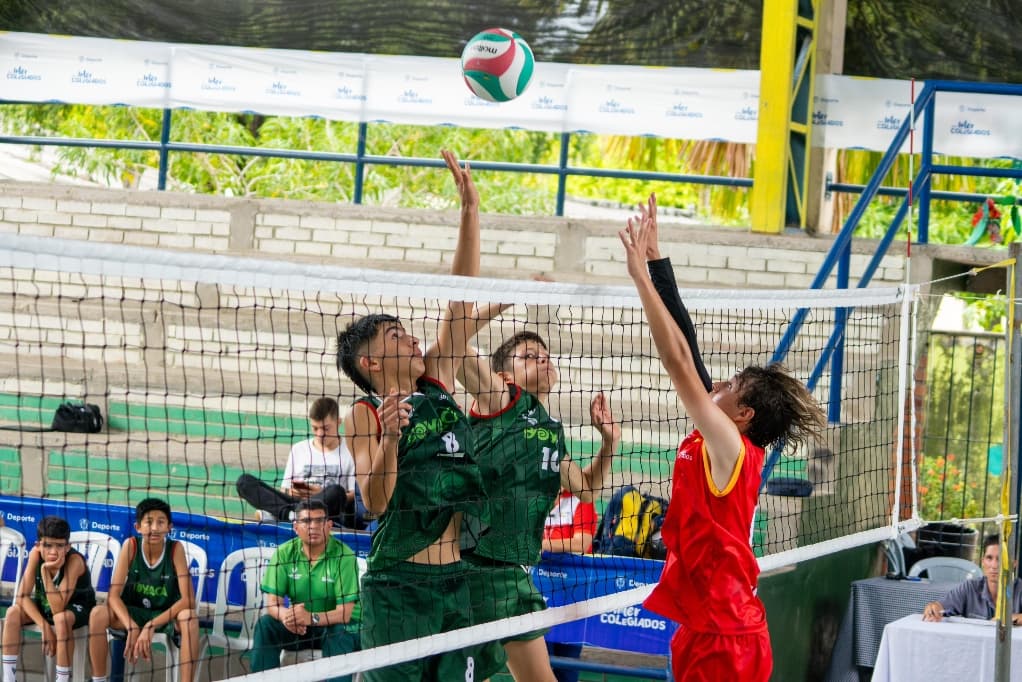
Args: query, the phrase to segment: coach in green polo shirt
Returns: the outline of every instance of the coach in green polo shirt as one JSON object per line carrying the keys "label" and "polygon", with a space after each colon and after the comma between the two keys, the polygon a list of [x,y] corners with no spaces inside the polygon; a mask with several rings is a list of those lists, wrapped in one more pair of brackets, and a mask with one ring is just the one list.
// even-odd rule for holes
{"label": "coach in green polo shirt", "polygon": [[[256,672],[279,667],[281,650],[322,649],[325,657],[352,652],[359,648],[359,625],[360,621],[359,580],[356,558],[352,549],[329,534],[332,526],[323,501],[305,500],[297,506],[293,527],[298,537],[278,547],[267,568],[261,586],[266,596],[266,612],[257,623],[251,657],[251,670]],[[334,678],[335,682],[350,682],[351,676]],[[285,596],[290,604],[285,607]]]}

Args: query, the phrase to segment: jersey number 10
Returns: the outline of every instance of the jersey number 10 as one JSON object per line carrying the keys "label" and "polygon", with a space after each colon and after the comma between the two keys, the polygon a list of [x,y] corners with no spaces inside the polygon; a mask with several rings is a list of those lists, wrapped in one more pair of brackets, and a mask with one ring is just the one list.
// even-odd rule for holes
{"label": "jersey number 10", "polygon": [[559,472],[559,451],[544,447],[542,451],[543,457],[541,465],[541,470]]}

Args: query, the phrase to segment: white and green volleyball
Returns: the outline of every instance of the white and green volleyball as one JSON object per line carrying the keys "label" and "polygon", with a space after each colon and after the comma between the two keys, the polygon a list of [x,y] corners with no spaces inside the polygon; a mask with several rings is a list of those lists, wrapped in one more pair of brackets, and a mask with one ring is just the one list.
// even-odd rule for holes
{"label": "white and green volleyball", "polygon": [[464,80],[472,92],[480,98],[494,102],[505,102],[520,96],[528,86],[534,71],[534,58],[531,48],[517,33],[501,28],[490,28],[479,33],[469,40],[462,53],[461,61]]}

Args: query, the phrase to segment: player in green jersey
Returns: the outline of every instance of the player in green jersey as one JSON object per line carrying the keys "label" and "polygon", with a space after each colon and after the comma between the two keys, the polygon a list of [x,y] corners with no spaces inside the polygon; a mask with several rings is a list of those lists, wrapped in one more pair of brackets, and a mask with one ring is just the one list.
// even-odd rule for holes
{"label": "player in green jersey", "polygon": [[[353,322],[338,336],[338,366],[367,396],[355,402],[346,418],[344,434],[355,461],[356,477],[367,510],[380,516],[362,583],[363,649],[469,626],[468,591],[459,546],[462,513],[482,514],[483,485],[474,457],[471,427],[450,392],[467,349],[471,304],[451,301],[438,329],[436,342],[424,354],[418,341],[396,317],[383,314],[369,315]],[[367,682],[482,679],[476,665],[489,669],[495,662],[479,660],[476,646],[365,673]],[[442,152],[461,197],[461,221],[451,274],[476,275],[479,268],[479,198],[467,166],[462,169],[452,153]]]}
{"label": "player in green jersey", "polygon": [[22,642],[22,627],[33,623],[41,630],[44,655],[56,657],[56,682],[69,682],[75,643],[72,630],[88,624],[90,612],[97,602],[85,558],[70,545],[70,527],[65,519],[55,516],[45,516],[37,524],[37,541],[29,553],[26,567],[13,603],[6,613],[3,630],[3,682],[15,682],[15,671]]}
{"label": "player in green jersey", "polygon": [[[137,504],[135,528],[138,535],[125,541],[113,571],[106,608],[94,608],[90,620],[90,632],[103,632],[108,627],[124,631],[126,640],[124,658],[133,664],[139,659],[151,660],[153,634],[157,632],[167,633],[180,647],[180,680],[192,680],[199,651],[199,629],[192,578],[183,545],[166,537],[172,528],[171,509],[164,500],[148,497]],[[92,636],[90,642],[90,654],[94,680],[106,678],[109,649],[106,637]]]}
{"label": "player in green jersey", "polygon": [[[477,623],[542,610],[546,604],[523,567],[535,564],[539,560],[545,520],[562,489],[569,490],[583,501],[592,503],[594,492],[602,489],[621,438],[620,425],[615,422],[607,399],[601,392],[592,398],[590,409],[591,422],[602,438],[601,448],[584,469],[567,453],[563,425],[548,414],[547,403],[559,376],[542,337],[532,331],[522,331],[505,340],[488,359],[476,355],[464,361],[462,382],[476,401],[471,414],[479,464],[488,487],[490,525],[467,560],[476,568],[470,573],[469,584]],[[519,681],[555,682],[542,632],[534,631],[503,641],[512,675]],[[486,304],[472,313],[478,329],[482,327],[504,307]]]}

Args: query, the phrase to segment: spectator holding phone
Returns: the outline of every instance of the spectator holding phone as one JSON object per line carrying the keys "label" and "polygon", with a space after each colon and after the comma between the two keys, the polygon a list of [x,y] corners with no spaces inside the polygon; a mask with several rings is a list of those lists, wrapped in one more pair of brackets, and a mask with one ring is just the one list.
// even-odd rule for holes
{"label": "spectator holding phone", "polygon": [[259,510],[282,522],[293,522],[297,504],[309,500],[318,500],[325,504],[330,518],[341,520],[345,527],[356,528],[362,524],[355,519],[355,476],[354,459],[339,435],[339,405],[332,397],[322,397],[313,402],[309,411],[309,421],[313,437],[295,444],[290,451],[280,490],[276,489],[250,474],[244,474],[237,480],[237,489],[240,496]]}

